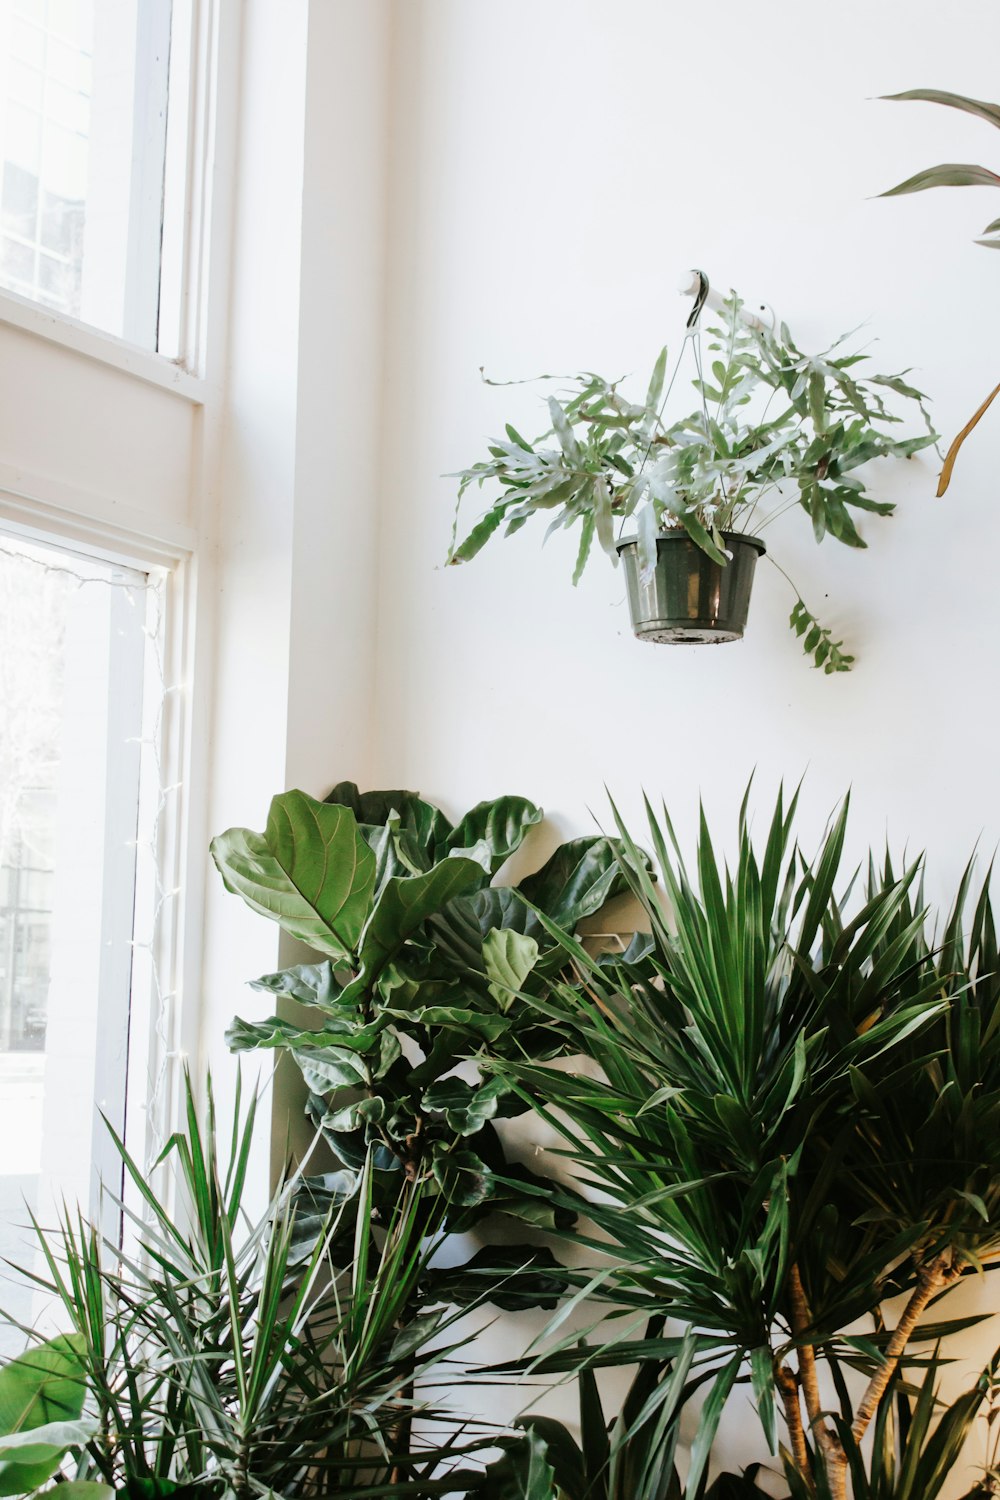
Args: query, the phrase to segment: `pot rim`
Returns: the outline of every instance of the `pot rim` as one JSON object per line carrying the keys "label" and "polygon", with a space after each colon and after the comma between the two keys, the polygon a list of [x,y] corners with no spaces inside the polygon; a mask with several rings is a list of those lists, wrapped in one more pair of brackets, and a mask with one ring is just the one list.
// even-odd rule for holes
{"label": "pot rim", "polygon": [[[759,555],[766,555],[766,544],[757,536],[746,533],[724,530],[721,534],[726,541],[746,544],[756,550]],[[683,527],[678,526],[665,531],[658,531],[656,535],[657,544],[661,541],[668,542],[683,539],[699,546]],[[615,546],[619,556],[627,546],[637,545],[638,540],[637,533],[617,539]]]}

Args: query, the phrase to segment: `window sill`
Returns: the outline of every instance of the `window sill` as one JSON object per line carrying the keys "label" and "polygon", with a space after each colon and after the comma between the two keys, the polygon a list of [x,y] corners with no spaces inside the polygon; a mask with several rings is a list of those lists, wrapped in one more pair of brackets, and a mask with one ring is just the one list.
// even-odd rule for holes
{"label": "window sill", "polygon": [[195,405],[203,405],[205,400],[205,382],[163,356],[140,348],[10,292],[2,291],[0,295],[0,325],[7,325],[62,346],[80,355],[167,390]]}

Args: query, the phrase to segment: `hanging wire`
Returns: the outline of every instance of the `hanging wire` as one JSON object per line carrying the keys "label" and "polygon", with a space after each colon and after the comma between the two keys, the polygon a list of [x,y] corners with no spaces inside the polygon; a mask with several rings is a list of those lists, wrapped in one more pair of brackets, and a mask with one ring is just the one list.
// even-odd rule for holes
{"label": "hanging wire", "polygon": [[[709,292],[709,280],[702,271],[697,271],[699,286],[695,296],[695,301],[686,323],[685,334],[656,414],[656,420],[635,476],[637,478],[643,473],[654,445],[656,428],[661,422],[683,362],[688,344],[692,346],[699,376],[701,375],[700,316]],[[619,530],[619,541],[630,516],[623,516]],[[707,414],[706,410],[706,432],[707,428]]]}

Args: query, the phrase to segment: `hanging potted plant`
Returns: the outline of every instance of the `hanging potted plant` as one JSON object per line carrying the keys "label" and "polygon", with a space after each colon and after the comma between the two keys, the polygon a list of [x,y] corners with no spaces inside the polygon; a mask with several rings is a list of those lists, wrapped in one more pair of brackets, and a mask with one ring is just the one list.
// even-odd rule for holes
{"label": "hanging potted plant", "polygon": [[[640,640],[699,644],[739,640],[744,632],[755,565],[766,549],[759,533],[776,516],[797,502],[809,516],[817,542],[829,535],[848,546],[864,548],[851,511],[891,515],[894,505],[871,497],[858,471],[872,459],[909,456],[936,441],[921,394],[900,375],[859,376],[856,367],[868,356],[844,351],[842,338],[818,356],[801,353],[784,324],[776,332],[747,317],[736,293],[719,300],[719,323],[709,330],[707,370],[701,345],[700,313],[709,294],[707,280],[698,272],[700,289],[678,360],[667,382],[667,349],[660,352],[643,402],[629,400],[616,382],[585,372],[547,400],[551,427],[531,442],[508,423],[505,437],[489,444],[489,457],[460,472],[458,503],[472,486],[499,485],[500,494],[465,539],[458,541],[457,515],[448,562],[468,562],[499,529],[511,536],[536,512],[549,513],[549,531],[580,524],[580,541],[573,581],[578,582],[596,541],[613,562],[622,558],[634,633]],[[854,660],[815,618],[797,592],[789,621],[816,665],[828,673],[848,670]],[[668,422],[666,407],[689,342],[696,373],[697,408]],[[918,408],[928,430],[917,436],[898,438],[891,434],[902,418],[883,400],[887,392]]]}

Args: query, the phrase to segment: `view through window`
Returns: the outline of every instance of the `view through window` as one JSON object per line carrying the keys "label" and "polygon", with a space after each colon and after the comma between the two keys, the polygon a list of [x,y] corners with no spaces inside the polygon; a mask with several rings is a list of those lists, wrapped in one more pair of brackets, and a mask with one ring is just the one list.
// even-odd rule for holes
{"label": "view through window", "polygon": [[[147,601],[147,575],[117,563],[85,558],[0,533],[0,939],[0,1256],[31,1267],[31,1239],[27,1208],[49,1224],[63,1202],[93,1213],[99,1206],[98,1177],[116,1188],[116,1161],[99,1114],[124,1130],[129,1056]],[[8,1279],[0,1288],[0,1306],[26,1323],[34,1315],[31,1288]],[[23,1342],[15,1329],[3,1329],[0,1355],[18,1350]]]}
{"label": "view through window", "polygon": [[0,0],[0,286],[152,350],[157,342],[171,8],[170,0]]}

